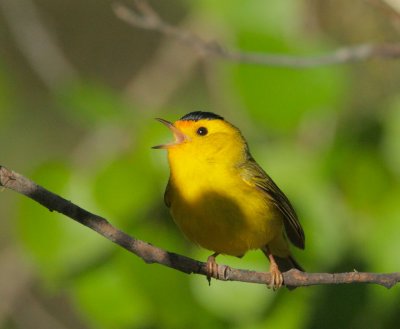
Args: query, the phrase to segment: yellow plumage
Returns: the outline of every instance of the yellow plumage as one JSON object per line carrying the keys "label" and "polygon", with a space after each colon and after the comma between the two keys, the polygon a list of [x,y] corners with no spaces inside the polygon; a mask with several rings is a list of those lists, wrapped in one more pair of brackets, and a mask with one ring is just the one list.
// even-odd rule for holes
{"label": "yellow plumage", "polygon": [[[184,234],[195,243],[218,254],[225,254],[235,256],[243,256],[249,249],[262,249],[270,259],[272,266],[276,260],[282,271],[293,267],[301,269],[291,256],[286,235],[297,247],[304,248],[304,234],[290,202],[270,178],[258,165],[251,156],[246,142],[237,128],[213,113],[205,112],[191,112],[173,124],[159,119],[173,131],[176,142],[155,147],[167,149],[170,168],[170,178],[165,194],[165,201],[170,210],[174,220]],[[276,285],[280,287],[282,276],[277,268]]]}

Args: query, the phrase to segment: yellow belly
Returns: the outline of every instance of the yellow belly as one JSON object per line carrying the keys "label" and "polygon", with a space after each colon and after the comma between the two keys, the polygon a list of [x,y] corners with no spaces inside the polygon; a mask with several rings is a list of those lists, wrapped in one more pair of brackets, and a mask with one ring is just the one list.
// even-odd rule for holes
{"label": "yellow belly", "polygon": [[173,180],[170,186],[171,213],[176,223],[182,231],[190,240],[207,249],[223,254],[241,256],[251,249],[258,249],[268,244],[277,237],[282,236],[283,226],[281,215],[273,205],[269,203],[263,192],[247,184],[237,176],[224,179],[224,188],[219,187],[223,184],[212,183],[205,178],[200,181],[197,177],[197,182],[192,184],[185,184],[185,189],[179,189]]}

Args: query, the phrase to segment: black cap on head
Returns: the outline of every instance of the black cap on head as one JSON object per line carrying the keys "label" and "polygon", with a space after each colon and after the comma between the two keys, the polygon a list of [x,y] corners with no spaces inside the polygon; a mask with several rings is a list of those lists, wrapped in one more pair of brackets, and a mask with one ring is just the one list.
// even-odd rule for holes
{"label": "black cap on head", "polygon": [[183,116],[180,120],[185,121],[197,121],[206,119],[207,120],[224,120],[224,118],[218,115],[211,112],[194,111]]}

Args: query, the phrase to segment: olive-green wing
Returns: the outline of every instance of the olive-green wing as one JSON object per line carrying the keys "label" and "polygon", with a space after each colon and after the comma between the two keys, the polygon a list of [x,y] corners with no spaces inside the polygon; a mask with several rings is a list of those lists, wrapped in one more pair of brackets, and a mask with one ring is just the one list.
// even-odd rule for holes
{"label": "olive-green wing", "polygon": [[268,199],[272,202],[283,215],[286,234],[292,243],[299,248],[304,249],[305,243],[305,235],[297,216],[296,213],[288,199],[275,183],[255,161],[255,160],[249,157],[248,161],[240,166],[242,177],[248,184],[253,185],[263,191]]}
{"label": "olive-green wing", "polygon": [[171,189],[170,184],[171,186],[170,180],[169,180],[167,185],[166,188],[164,195],[164,201],[165,205],[169,208],[171,207]]}

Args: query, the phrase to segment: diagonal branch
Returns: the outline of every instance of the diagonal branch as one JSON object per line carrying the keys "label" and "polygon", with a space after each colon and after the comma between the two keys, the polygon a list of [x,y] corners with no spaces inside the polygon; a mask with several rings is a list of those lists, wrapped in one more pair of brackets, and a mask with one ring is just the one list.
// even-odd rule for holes
{"label": "diagonal branch", "polygon": [[[157,263],[188,274],[195,274],[206,275],[206,264],[181,255],[163,250],[148,243],[135,238],[114,227],[104,218],[91,213],[84,209],[36,184],[23,176],[0,165],[0,185],[32,199],[52,211],[56,211],[92,229],[107,239],[124,248],[142,259],[148,264]],[[361,283],[373,283],[390,288],[400,281],[400,273],[390,273],[384,274],[359,272],[337,273],[306,273],[295,270],[283,273],[284,284],[295,287],[328,284]],[[231,268],[224,265],[220,265],[215,279],[226,281],[237,281],[264,284],[270,283],[271,279],[270,273],[260,272]]]}
{"label": "diagonal branch", "polygon": [[113,9],[117,17],[129,24],[136,27],[156,31],[170,37],[174,38],[183,44],[193,48],[206,57],[222,59],[234,62],[261,65],[265,66],[299,68],[308,68],[356,62],[372,59],[395,59],[400,58],[400,43],[368,44],[362,44],[354,46],[343,47],[324,55],[310,56],[292,56],[281,54],[257,53],[247,52],[231,51],[224,49],[219,43],[206,41],[195,34],[178,28],[169,24],[162,19],[158,15],[145,0],[135,0],[135,3],[137,11],[130,9],[124,5],[117,2],[113,4]]}

